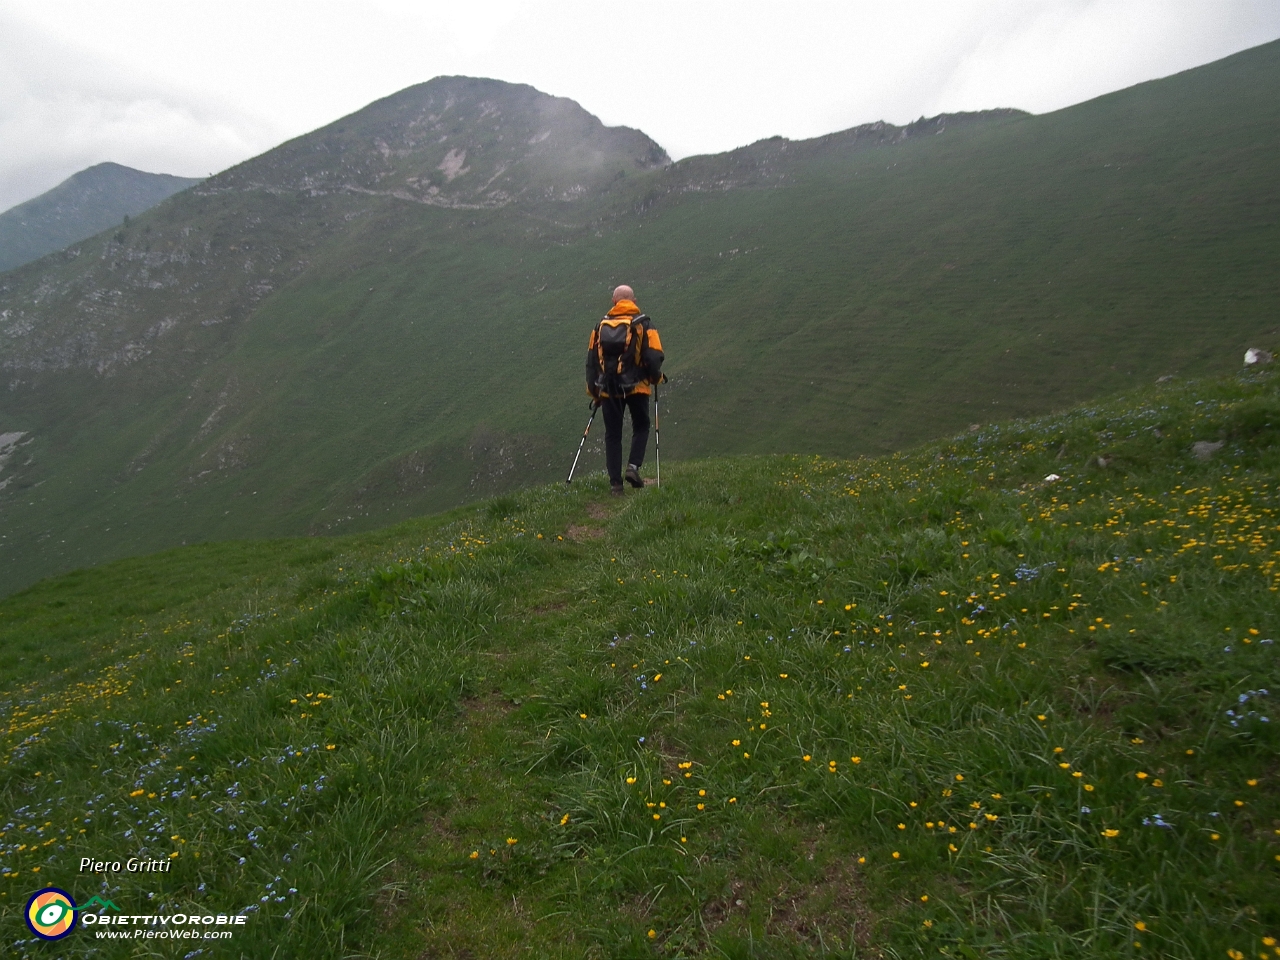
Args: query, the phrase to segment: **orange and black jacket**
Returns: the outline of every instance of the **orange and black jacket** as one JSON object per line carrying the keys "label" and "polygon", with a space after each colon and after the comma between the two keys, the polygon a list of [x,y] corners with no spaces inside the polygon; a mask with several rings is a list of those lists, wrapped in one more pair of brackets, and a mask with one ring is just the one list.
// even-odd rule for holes
{"label": "orange and black jacket", "polygon": [[586,359],[586,391],[593,397],[617,397],[651,393],[650,384],[659,382],[664,355],[659,335],[649,318],[643,315],[634,301],[622,300],[614,304],[602,324],[611,318],[632,317],[632,334],[626,350],[617,358],[604,356],[600,341],[600,324],[593,328],[589,341]]}

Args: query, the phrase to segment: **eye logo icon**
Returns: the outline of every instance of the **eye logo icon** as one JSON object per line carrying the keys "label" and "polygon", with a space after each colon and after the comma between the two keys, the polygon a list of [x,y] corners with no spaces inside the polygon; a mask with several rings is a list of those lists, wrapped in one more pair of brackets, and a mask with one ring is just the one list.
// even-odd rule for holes
{"label": "eye logo icon", "polygon": [[37,891],[28,902],[25,913],[25,918],[28,926],[37,937],[47,940],[58,940],[68,935],[75,927],[77,918],[75,902],[68,893],[60,889],[50,887]]}

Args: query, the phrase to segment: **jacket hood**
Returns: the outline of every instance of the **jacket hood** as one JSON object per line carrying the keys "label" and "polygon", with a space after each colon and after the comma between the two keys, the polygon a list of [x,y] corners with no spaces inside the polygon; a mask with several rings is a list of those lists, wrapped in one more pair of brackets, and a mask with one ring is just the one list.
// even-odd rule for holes
{"label": "jacket hood", "polygon": [[619,301],[613,305],[608,314],[610,316],[638,315],[640,311],[637,305],[633,301],[624,299]]}

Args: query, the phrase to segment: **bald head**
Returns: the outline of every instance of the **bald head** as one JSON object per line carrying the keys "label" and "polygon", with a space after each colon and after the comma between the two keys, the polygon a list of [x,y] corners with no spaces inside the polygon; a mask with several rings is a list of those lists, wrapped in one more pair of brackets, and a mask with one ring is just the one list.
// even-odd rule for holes
{"label": "bald head", "polygon": [[612,298],[614,303],[624,300],[634,301],[634,293],[631,287],[627,285],[619,285],[613,290]]}

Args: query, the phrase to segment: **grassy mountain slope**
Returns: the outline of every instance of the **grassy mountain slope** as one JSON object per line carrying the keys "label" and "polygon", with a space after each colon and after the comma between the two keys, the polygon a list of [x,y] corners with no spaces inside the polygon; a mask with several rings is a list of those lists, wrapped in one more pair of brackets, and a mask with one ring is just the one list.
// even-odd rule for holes
{"label": "grassy mountain slope", "polygon": [[210,180],[113,235],[8,275],[0,292],[10,390],[0,395],[0,429],[25,433],[7,471],[0,581],[13,588],[51,571],[195,540],[364,528],[561,474],[585,415],[579,372],[586,332],[614,282],[631,281],[665,337],[673,382],[664,393],[667,456],[785,451],[845,454],[893,450],[995,416],[1046,411],[1172,371],[1228,370],[1246,347],[1274,339],[1279,244],[1275,166],[1280,45],[1276,44],[1039,118],[1006,111],[892,127],[879,123],[802,144],[774,140],[673,165],[643,134],[607,129],[574,106],[504,83],[447,78],[412,89]]}
{"label": "grassy mountain slope", "polygon": [[77,173],[46,193],[0,213],[0,272],[10,270],[118,225],[124,218],[136,216],[177,192],[199,183],[200,179],[148,173],[108,162],[95,165]]}
{"label": "grassy mountain slope", "polygon": [[[655,487],[612,502],[601,481],[548,485],[377,532],[330,539],[200,545],[69,574],[0,601],[0,683],[3,718],[0,938],[15,956],[44,955],[19,921],[25,899],[41,884],[108,898],[124,913],[248,913],[226,955],[898,957],[1269,957],[1280,928],[1280,795],[1276,715],[1280,382],[1273,372],[1230,379],[1175,383],[1037,420],[1000,423],[903,455],[873,459],[750,457],[680,463]],[[168,874],[93,877],[76,872],[83,855],[169,858]],[[63,943],[66,956],[133,956],[134,946],[100,941],[88,925]],[[1203,459],[1195,442],[1221,444]]]}

